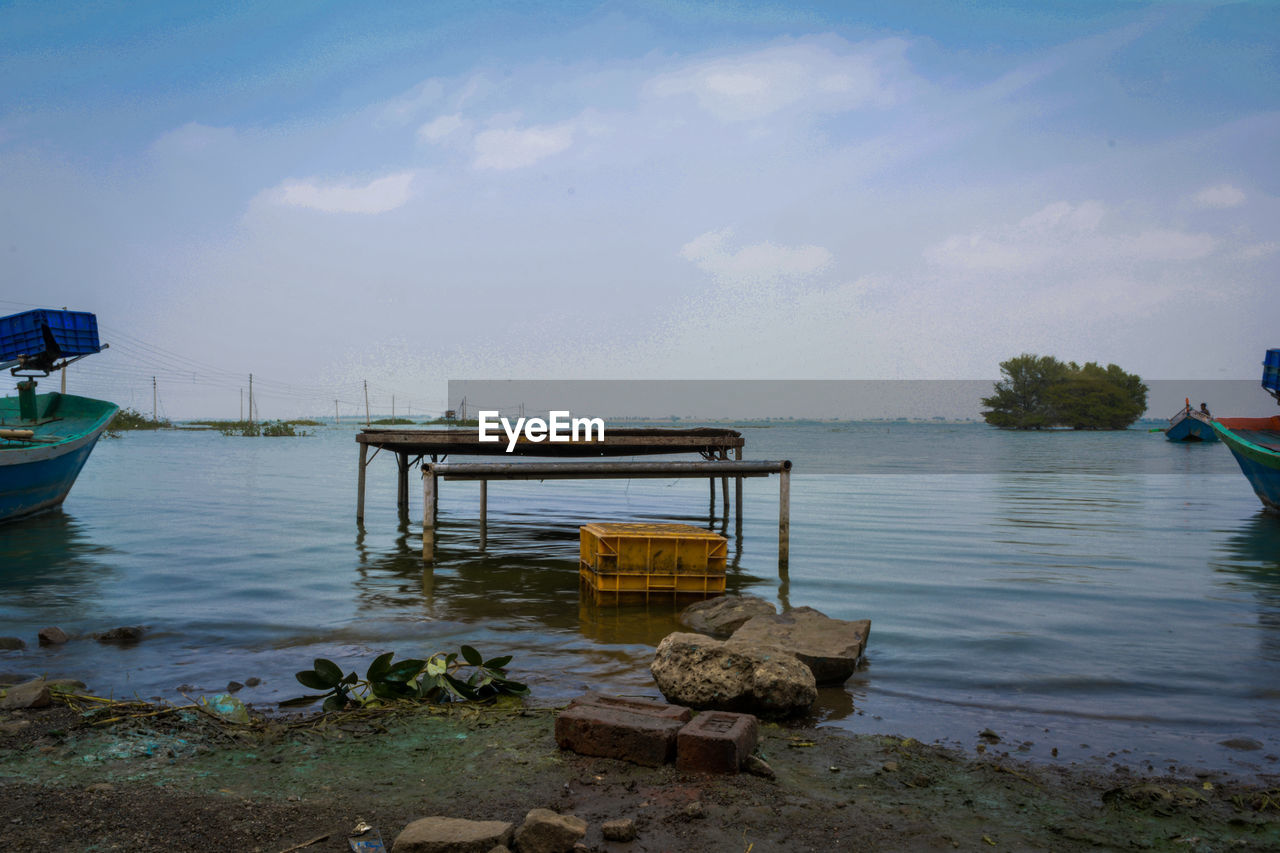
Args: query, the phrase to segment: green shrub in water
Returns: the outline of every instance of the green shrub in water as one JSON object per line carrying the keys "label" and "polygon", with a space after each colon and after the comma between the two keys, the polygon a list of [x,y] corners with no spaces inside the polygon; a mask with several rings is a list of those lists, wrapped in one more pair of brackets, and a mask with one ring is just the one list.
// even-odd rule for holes
{"label": "green shrub in water", "polygon": [[[427,659],[406,659],[393,663],[394,653],[389,651],[377,657],[369,667],[363,680],[353,671],[344,675],[340,666],[327,659],[315,659],[313,669],[298,672],[295,677],[303,686],[325,692],[284,701],[281,706],[306,705],[323,699],[323,710],[332,711],[399,700],[409,700],[442,703],[458,701],[480,701],[505,695],[516,696],[528,694],[527,685],[507,678],[505,666],[512,660],[510,655],[485,660],[473,647],[463,645],[458,653],[438,653]],[[464,680],[461,670],[468,667],[471,671]]]}

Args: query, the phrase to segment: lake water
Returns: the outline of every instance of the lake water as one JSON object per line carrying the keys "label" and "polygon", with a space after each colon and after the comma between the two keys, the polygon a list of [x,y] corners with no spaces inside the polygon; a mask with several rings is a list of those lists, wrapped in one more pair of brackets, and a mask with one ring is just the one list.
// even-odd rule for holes
{"label": "lake water", "polygon": [[[556,702],[589,688],[657,697],[647,666],[657,641],[677,626],[671,604],[602,608],[580,600],[576,564],[579,525],[591,521],[654,520],[713,526],[730,537],[728,588],[792,606],[810,605],[836,618],[872,620],[867,666],[840,689],[824,689],[814,716],[824,724],[861,732],[897,733],[973,748],[986,727],[1003,736],[998,748],[1042,760],[1276,772],[1280,743],[1280,518],[1266,516],[1225,446],[1172,444],[1143,428],[1117,433],[1009,433],[978,425],[855,423],[745,427],[747,459],[793,459],[791,557],[785,575],[777,567],[777,478],[746,480],[743,530],[709,519],[706,481],[665,480],[490,483],[487,535],[481,552],[477,483],[443,483],[436,563],[428,570],[421,561],[421,490],[412,477],[410,517],[397,517],[393,459],[383,454],[370,465],[365,525],[354,521],[357,451],[353,429],[328,427],[298,439],[229,438],[213,432],[132,433],[100,443],[61,512],[0,528],[0,634],[24,636],[28,650],[0,653],[0,673],[80,677],[98,694],[167,699],[221,692],[230,680],[263,679],[239,697],[262,704],[307,692],[292,677],[319,655],[360,671],[382,650],[418,657],[468,643],[488,654],[513,654],[512,673],[529,683],[538,702]],[[133,623],[150,626],[145,641],[126,649],[80,639],[56,648],[38,649],[34,634],[48,624],[80,635]],[[1262,746],[1244,751],[1220,742],[1243,737]]]}

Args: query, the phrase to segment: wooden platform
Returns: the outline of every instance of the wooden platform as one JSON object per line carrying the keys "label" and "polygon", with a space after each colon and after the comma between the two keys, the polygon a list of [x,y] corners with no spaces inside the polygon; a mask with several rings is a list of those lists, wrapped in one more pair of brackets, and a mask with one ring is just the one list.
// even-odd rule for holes
{"label": "wooden platform", "polygon": [[[745,441],[740,431],[724,428],[671,429],[667,428],[607,429],[603,440],[568,442],[532,442],[522,437],[509,454],[505,437],[495,442],[481,442],[476,426],[439,429],[366,428],[356,436],[360,449],[357,507],[357,522],[363,522],[366,468],[383,449],[393,454],[397,462],[398,508],[402,513],[408,510],[408,471],[416,464],[422,469],[424,481],[424,559],[432,559],[439,479],[480,480],[480,519],[483,538],[489,480],[627,478],[667,477],[705,477],[709,480],[712,516],[715,512],[715,480],[720,479],[726,522],[730,503],[728,479],[734,479],[738,529],[742,522],[742,478],[775,475],[780,477],[779,563],[786,565],[789,522],[789,461],[747,462],[742,460]],[[703,462],[660,461],[603,462],[590,460],[606,457],[667,456],[697,453]],[[444,462],[450,456],[500,457],[502,461],[468,463]],[[536,462],[512,457],[535,457],[583,460],[578,462]]]}
{"label": "wooden platform", "polygon": [[432,461],[441,461],[448,455],[484,456],[530,456],[579,458],[698,453],[707,458],[727,458],[730,450],[740,451],[745,443],[741,433],[735,430],[715,428],[675,429],[644,428],[630,429],[606,429],[603,441],[552,443],[548,441],[531,442],[521,437],[512,453],[507,453],[508,442],[504,434],[498,442],[480,442],[475,426],[443,429],[425,429],[365,428],[356,438],[362,446],[388,450],[413,457],[432,457]]}

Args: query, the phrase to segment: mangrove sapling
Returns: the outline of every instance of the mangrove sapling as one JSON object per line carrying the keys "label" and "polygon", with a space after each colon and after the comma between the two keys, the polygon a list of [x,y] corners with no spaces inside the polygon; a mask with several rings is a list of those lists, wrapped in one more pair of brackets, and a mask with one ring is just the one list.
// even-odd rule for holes
{"label": "mangrove sapling", "polygon": [[[394,653],[388,652],[378,656],[371,664],[363,680],[353,671],[344,675],[341,668],[332,661],[321,658],[315,660],[313,669],[298,672],[295,677],[303,686],[326,692],[287,700],[280,706],[308,705],[323,699],[324,712],[405,700],[438,703],[461,701],[480,701],[504,695],[517,696],[528,693],[528,686],[507,677],[505,668],[511,659],[510,654],[486,660],[474,647],[463,645],[458,653],[438,653],[427,659],[406,659],[393,663]],[[467,666],[472,670],[464,680],[460,671]]]}

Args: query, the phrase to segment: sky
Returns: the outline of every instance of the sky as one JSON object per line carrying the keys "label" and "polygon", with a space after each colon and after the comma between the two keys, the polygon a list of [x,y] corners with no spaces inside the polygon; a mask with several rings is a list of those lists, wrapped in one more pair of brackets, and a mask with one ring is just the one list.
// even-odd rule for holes
{"label": "sky", "polygon": [[107,350],[70,368],[67,389],[149,411],[175,418],[239,416],[252,372],[257,415],[270,418],[363,411],[366,381],[374,412],[439,413],[452,379],[997,379],[1001,361],[1025,352],[1119,365],[1148,379],[1256,379],[1265,348],[1280,346],[1280,4],[1095,0],[1015,2],[653,2],[350,4],[346,3],[0,2],[0,314],[57,306],[96,312]]}

